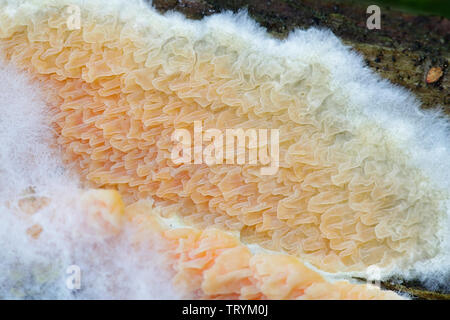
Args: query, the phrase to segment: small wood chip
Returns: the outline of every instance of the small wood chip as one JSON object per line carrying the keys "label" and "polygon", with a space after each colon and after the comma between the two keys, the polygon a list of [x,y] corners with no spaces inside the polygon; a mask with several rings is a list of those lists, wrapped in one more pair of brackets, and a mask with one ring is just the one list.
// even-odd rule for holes
{"label": "small wood chip", "polygon": [[438,67],[434,67],[429,70],[426,78],[426,82],[429,83],[433,83],[437,81],[442,77],[443,73],[442,69]]}

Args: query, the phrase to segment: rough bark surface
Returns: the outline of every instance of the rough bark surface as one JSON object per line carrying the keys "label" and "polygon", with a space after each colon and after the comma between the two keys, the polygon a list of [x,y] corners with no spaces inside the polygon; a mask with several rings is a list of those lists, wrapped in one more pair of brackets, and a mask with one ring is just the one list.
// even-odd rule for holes
{"label": "rough bark surface", "polygon": [[[330,29],[348,45],[363,55],[368,66],[384,78],[410,90],[421,100],[424,108],[442,108],[446,114],[450,115],[450,81],[448,71],[450,56],[450,20],[442,17],[413,15],[399,12],[381,5],[381,30],[370,30],[365,26],[368,15],[366,11],[368,4],[350,0],[339,1],[321,0],[153,0],[153,6],[161,12],[173,10],[183,13],[187,18],[196,19],[227,10],[234,11],[247,10],[250,16],[275,37],[284,38],[295,28],[321,27]],[[406,282],[399,279],[392,279],[381,284],[384,288],[406,293],[419,299],[450,299],[450,293],[438,288],[433,292],[424,289],[419,280]],[[438,68],[443,71],[438,80],[432,83],[427,83],[426,79],[431,68]]]}

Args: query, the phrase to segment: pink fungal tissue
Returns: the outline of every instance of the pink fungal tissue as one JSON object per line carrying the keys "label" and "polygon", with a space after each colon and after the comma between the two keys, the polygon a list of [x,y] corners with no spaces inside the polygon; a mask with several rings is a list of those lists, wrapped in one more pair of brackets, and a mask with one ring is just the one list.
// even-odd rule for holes
{"label": "pink fungal tissue", "polygon": [[[293,30],[285,40],[275,39],[244,13],[220,13],[195,21],[173,12],[161,14],[147,2],[135,0],[0,0],[0,287],[1,299],[386,299],[409,299],[408,295],[381,287],[360,279],[420,278],[430,285],[448,285],[450,269],[449,221],[450,207],[450,141],[448,121],[437,112],[423,111],[413,94],[382,79],[365,66],[363,60],[327,29]],[[66,281],[81,271],[82,278]]]}

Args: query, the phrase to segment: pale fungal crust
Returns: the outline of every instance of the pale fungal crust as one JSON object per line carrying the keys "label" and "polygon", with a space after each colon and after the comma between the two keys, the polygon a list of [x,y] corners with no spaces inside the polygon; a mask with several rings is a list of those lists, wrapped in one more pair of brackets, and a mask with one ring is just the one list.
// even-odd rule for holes
{"label": "pale fungal crust", "polygon": [[83,194],[80,200],[82,205],[86,210],[87,224],[91,226],[95,226],[99,228],[101,232],[106,232],[112,235],[119,233],[123,223],[124,205],[122,199],[117,191],[111,190],[96,189],[87,191]]}
{"label": "pale fungal crust", "polygon": [[[65,205],[76,208],[80,208],[82,216],[80,218],[82,229],[85,233],[94,235],[103,238],[118,236],[122,231],[125,221],[125,207],[121,195],[115,190],[93,189],[87,190],[76,190],[74,196],[74,201],[67,202]],[[13,209],[14,214],[22,220],[27,227],[27,234],[33,238],[38,239],[43,229],[37,219],[33,219],[35,215],[43,209],[47,209],[46,218],[54,223],[58,218],[59,211],[49,205],[57,199],[31,194],[27,194],[21,198],[8,201],[6,204],[9,209]]]}
{"label": "pale fungal crust", "polygon": [[139,226],[139,230],[135,236],[135,242],[147,241],[156,234],[161,235],[162,244],[168,254],[170,263],[175,271],[174,284],[188,293],[194,292],[197,298],[208,299],[361,299],[399,299],[403,298],[393,292],[381,290],[376,286],[363,284],[352,284],[346,281],[329,282],[318,273],[305,266],[298,258],[286,254],[268,253],[253,253],[233,235],[221,230],[210,228],[204,230],[188,227],[174,227],[168,222],[160,218],[160,214],[152,206],[152,202],[147,200],[141,200],[125,208],[125,215],[130,222]]}
{"label": "pale fungal crust", "polygon": [[[407,149],[409,137],[400,130],[410,124],[401,121],[397,136],[366,114],[370,103],[360,95],[356,83],[338,83],[330,66],[349,62],[349,68],[357,66],[364,76],[351,80],[375,83],[383,93],[406,95],[401,91],[380,84],[360,66],[360,61],[328,33],[315,30],[301,32],[285,43],[270,39],[246,19],[221,15],[202,22],[190,22],[176,15],[163,16],[136,1],[116,2],[92,1],[81,3],[81,29],[68,31],[66,5],[78,1],[0,1],[0,47],[7,59],[29,71],[48,84],[48,103],[55,110],[54,125],[67,163],[76,167],[92,186],[118,189],[128,204],[151,196],[163,216],[179,215],[188,224],[201,229],[207,227],[240,231],[241,241],[257,243],[266,248],[299,256],[326,271],[364,270],[373,263],[382,266],[405,265],[437,255],[441,244],[439,224],[447,215],[442,203],[449,199],[447,190],[433,184],[426,171],[418,167]],[[192,129],[194,120],[203,120],[203,128],[278,128],[280,132],[280,167],[276,175],[261,176],[257,165],[175,165],[171,160],[171,135],[175,128]],[[293,261],[289,268],[302,270],[304,266],[293,257],[256,255],[252,257],[235,239],[234,247],[249,265],[241,265],[237,262],[202,271],[202,287],[206,295],[240,295],[245,298],[262,292],[267,297],[322,296],[329,285],[319,281],[298,290],[274,290],[275,276],[272,271],[283,266],[281,260]],[[212,236],[211,231],[168,231],[167,235],[187,232],[187,244],[195,246],[201,237]],[[233,278],[217,277],[228,284],[220,287],[209,274],[219,275],[227,267],[240,269]],[[348,285],[337,283],[336,295],[352,294],[343,289]],[[180,277],[189,277],[189,270],[180,265]],[[251,281],[263,281],[256,292]],[[205,246],[205,256],[214,255],[211,248]],[[304,281],[295,277],[286,287]],[[217,230],[217,237],[226,242],[228,238]],[[397,99],[409,104],[409,96]],[[350,87],[355,87],[355,96],[350,96]],[[263,262],[260,269],[255,264],[259,258]],[[221,288],[230,288],[230,292],[220,292]],[[233,283],[242,276],[243,282]]]}
{"label": "pale fungal crust", "polygon": [[[116,190],[92,189],[77,191],[74,197],[79,199],[79,218],[82,223],[84,231],[109,241],[127,230],[132,230],[129,250],[137,249],[144,245],[155,244],[155,248],[165,257],[167,267],[174,274],[173,285],[187,297],[207,299],[348,299],[403,299],[393,291],[381,290],[377,286],[362,284],[352,284],[347,281],[330,282],[318,273],[305,266],[299,259],[292,256],[274,253],[252,253],[248,247],[241,243],[237,237],[224,231],[213,228],[202,230],[180,225],[171,219],[161,219],[159,212],[161,208],[155,208],[152,200],[141,200],[125,207],[120,195]],[[35,223],[25,232],[36,241],[46,229]],[[17,205],[18,210],[17,214],[29,215],[26,208]],[[57,217],[58,212],[53,210],[46,213],[52,219]],[[46,198],[45,205],[57,200]]]}

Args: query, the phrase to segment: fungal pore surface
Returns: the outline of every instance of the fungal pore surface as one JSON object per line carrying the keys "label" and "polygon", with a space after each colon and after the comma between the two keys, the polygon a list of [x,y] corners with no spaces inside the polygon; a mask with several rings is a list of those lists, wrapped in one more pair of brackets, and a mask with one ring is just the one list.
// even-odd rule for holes
{"label": "fungal pore surface", "polygon": [[[185,296],[200,298],[255,299],[334,298],[338,299],[401,298],[396,293],[347,281],[351,275],[364,275],[372,267],[378,268],[383,276],[425,276],[432,271],[434,281],[444,283],[450,269],[448,237],[450,189],[448,123],[438,112],[424,111],[412,94],[378,77],[364,66],[363,59],[327,30],[310,29],[293,31],[286,40],[275,40],[245,14],[221,13],[196,22],[174,13],[161,14],[142,1],[0,0],[0,54],[4,60],[2,90],[10,90],[2,104],[3,130],[9,131],[8,124],[24,122],[22,133],[34,135],[46,128],[48,135],[38,137],[44,146],[33,154],[37,140],[14,138],[11,130],[1,144],[11,145],[9,162],[17,162],[18,154],[26,158],[0,172],[5,182],[19,174],[24,183],[18,188],[0,189],[4,214],[24,228],[27,246],[40,248],[51,239],[59,239],[61,252],[71,252],[75,224],[83,248],[91,248],[92,253],[115,262],[107,269],[127,277],[141,276],[142,297],[159,297],[147,289],[168,285],[154,279],[173,279],[161,297],[178,298],[179,287]],[[277,169],[271,174],[261,174],[264,164],[182,163],[173,162],[174,132],[179,129],[194,131],[196,121],[205,129],[266,129],[279,131]],[[85,296],[127,297],[133,291],[115,284],[106,293],[87,289]],[[26,77],[28,82],[18,87],[7,82],[10,77]],[[77,250],[68,260],[92,261]],[[21,258],[10,249],[5,264]],[[163,267],[164,273],[149,271],[156,261]],[[39,179],[29,179],[32,170],[40,170]],[[37,159],[36,165],[20,165],[30,158]],[[26,100],[30,91],[41,98]],[[130,257],[124,259],[121,252],[130,250]],[[7,227],[1,227],[2,239],[6,237]],[[45,112],[43,119],[35,120],[39,112]],[[58,290],[52,292],[58,297],[66,297]],[[23,148],[11,147],[23,143]]]}

